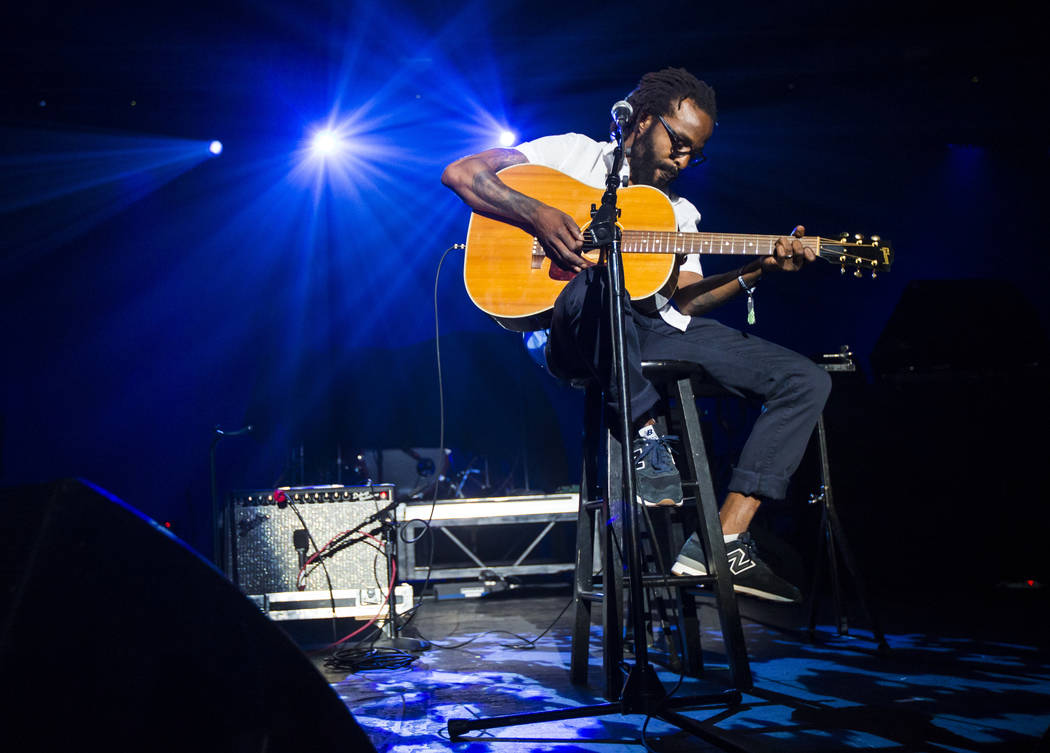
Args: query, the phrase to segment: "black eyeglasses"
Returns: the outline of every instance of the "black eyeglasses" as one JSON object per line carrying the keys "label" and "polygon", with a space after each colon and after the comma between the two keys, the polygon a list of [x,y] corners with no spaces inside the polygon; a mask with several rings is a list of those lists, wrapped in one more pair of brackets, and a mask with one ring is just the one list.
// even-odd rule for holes
{"label": "black eyeglasses", "polygon": [[696,151],[685,145],[683,141],[667,123],[662,116],[658,115],[658,118],[668,135],[671,142],[672,150],[671,156],[675,159],[682,156],[686,156],[688,166],[696,166],[703,163],[706,159],[702,149]]}

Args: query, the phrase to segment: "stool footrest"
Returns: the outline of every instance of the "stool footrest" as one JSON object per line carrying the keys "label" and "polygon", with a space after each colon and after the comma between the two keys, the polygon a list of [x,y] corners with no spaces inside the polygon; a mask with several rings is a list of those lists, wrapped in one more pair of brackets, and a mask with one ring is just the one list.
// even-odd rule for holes
{"label": "stool footrest", "polygon": [[599,591],[578,591],[576,595],[578,598],[586,601],[597,602],[602,602],[604,598],[604,593]]}
{"label": "stool footrest", "polygon": [[648,587],[689,588],[710,583],[714,583],[716,579],[714,575],[681,576],[675,575],[647,574],[642,576],[643,586]]}

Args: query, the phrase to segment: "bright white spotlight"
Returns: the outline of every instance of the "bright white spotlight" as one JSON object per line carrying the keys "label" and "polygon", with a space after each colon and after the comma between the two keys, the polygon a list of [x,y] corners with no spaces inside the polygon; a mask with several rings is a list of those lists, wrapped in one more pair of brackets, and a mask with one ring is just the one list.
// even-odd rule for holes
{"label": "bright white spotlight", "polygon": [[347,144],[344,138],[336,131],[330,128],[324,128],[316,132],[311,139],[310,149],[316,157],[326,158],[333,157],[341,155],[346,149]]}
{"label": "bright white spotlight", "polygon": [[210,142],[208,149],[212,155],[218,155],[222,152],[223,146],[221,142],[217,140],[214,140]]}
{"label": "bright white spotlight", "polygon": [[369,135],[370,131],[376,127],[372,124],[364,124],[359,114],[343,117],[333,114],[324,121],[308,127],[294,155],[295,165],[293,169],[295,181],[313,184],[316,199],[327,188],[340,193],[350,192],[356,194],[368,173],[377,171],[383,157],[391,160],[390,151],[381,140]]}
{"label": "bright white spotlight", "polygon": [[516,134],[509,130],[502,130],[499,135],[499,142],[501,146],[509,147],[515,144],[517,139]]}

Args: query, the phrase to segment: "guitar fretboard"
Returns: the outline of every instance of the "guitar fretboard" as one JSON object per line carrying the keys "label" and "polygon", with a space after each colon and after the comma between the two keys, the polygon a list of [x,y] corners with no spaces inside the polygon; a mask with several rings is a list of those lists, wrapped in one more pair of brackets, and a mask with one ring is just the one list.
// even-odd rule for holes
{"label": "guitar fretboard", "polygon": [[[688,254],[692,253],[738,255],[774,255],[778,236],[769,235],[705,233],[686,233],[659,231],[638,231],[626,230],[622,232],[621,251],[631,253]],[[815,250],[819,250],[819,238],[803,237],[801,241]]]}

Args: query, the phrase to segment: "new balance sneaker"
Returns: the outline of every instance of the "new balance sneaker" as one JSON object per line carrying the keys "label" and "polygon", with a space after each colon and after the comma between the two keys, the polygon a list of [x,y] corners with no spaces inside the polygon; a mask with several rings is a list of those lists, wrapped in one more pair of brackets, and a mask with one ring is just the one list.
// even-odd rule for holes
{"label": "new balance sneaker", "polygon": [[[749,533],[744,532],[736,540],[726,543],[726,552],[735,592],[771,601],[794,603],[802,602],[801,594],[798,588],[776,575],[758,555],[756,547]],[[706,556],[697,534],[693,533],[687,541],[672,567],[672,573],[676,575],[708,575]]]}
{"label": "new balance sneaker", "polygon": [[656,435],[654,431],[650,437],[636,437],[633,441],[633,457],[635,468],[636,494],[638,501],[646,506],[681,506],[683,495],[680,475],[673,459],[668,441],[669,437]]}

